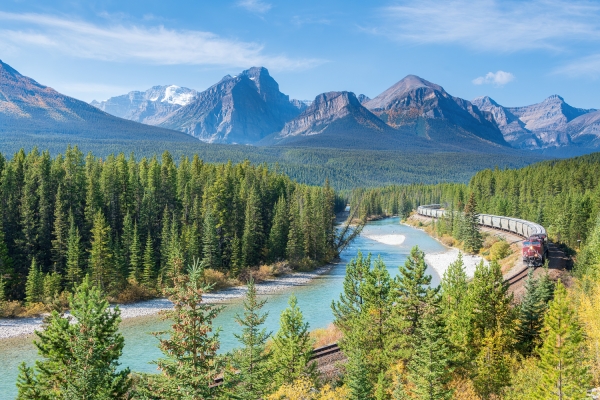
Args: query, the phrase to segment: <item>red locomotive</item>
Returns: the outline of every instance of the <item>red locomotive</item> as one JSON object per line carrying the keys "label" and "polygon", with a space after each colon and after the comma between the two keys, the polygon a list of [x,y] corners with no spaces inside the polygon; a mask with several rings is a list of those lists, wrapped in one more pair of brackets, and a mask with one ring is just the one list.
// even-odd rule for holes
{"label": "red locomotive", "polygon": [[535,267],[542,266],[545,262],[547,258],[548,254],[547,237],[545,234],[537,234],[531,236],[523,242],[522,255],[524,264],[529,267]]}

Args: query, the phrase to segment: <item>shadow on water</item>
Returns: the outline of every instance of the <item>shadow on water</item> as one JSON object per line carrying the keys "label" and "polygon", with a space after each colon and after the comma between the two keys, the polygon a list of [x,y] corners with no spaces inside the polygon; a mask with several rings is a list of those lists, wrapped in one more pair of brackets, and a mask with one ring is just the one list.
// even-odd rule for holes
{"label": "shadow on water", "polygon": [[[397,275],[398,267],[404,263],[412,247],[417,245],[426,253],[436,253],[446,250],[443,246],[422,231],[400,224],[398,218],[390,218],[369,223],[364,229],[360,237],[340,255],[341,260],[326,273],[305,284],[281,292],[263,296],[268,301],[264,309],[269,315],[265,324],[268,331],[274,332],[278,329],[279,315],[286,307],[289,294],[294,293],[298,299],[298,303],[311,329],[325,327],[333,321],[330,305],[333,299],[337,300],[341,292],[346,263],[355,256],[359,250],[365,254],[372,253],[373,257],[381,256],[392,275]],[[122,365],[140,372],[156,372],[156,366],[149,362],[160,358],[162,354],[157,347],[158,341],[150,332],[168,329],[169,324],[155,315],[124,320],[120,328],[126,343],[121,361]],[[24,361],[31,365],[37,356],[32,341],[32,337],[0,341],[0,360],[4,372],[0,378],[0,391],[2,399],[16,396],[16,380],[19,364]],[[221,327],[221,352],[227,352],[238,345],[234,335],[240,329],[234,320],[235,314],[242,311],[241,298],[225,303],[225,308],[215,321],[215,325]],[[432,285],[439,285],[439,278],[433,269],[429,269],[428,273],[432,275]],[[385,244],[391,242],[396,244]]]}

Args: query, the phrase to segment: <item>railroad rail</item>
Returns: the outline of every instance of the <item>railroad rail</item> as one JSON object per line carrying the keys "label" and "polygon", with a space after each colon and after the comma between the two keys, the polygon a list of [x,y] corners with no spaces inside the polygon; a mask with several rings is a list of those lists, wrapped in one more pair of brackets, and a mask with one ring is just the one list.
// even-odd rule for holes
{"label": "railroad rail", "polygon": [[[479,225],[505,231],[518,235],[526,239],[534,235],[547,235],[546,231],[544,227],[538,224],[533,222],[515,218],[486,214],[479,214]],[[444,217],[449,211],[442,209],[440,204],[432,204],[417,207],[417,213],[421,215],[436,218]],[[529,267],[525,266],[523,269],[504,280],[511,286],[512,286],[525,279],[528,275]]]}
{"label": "railroad rail", "polygon": [[[314,349],[310,361],[316,361],[324,357],[342,352],[337,343],[331,344]],[[223,376],[219,376],[215,378],[211,387],[216,387],[222,385],[224,380]]]}

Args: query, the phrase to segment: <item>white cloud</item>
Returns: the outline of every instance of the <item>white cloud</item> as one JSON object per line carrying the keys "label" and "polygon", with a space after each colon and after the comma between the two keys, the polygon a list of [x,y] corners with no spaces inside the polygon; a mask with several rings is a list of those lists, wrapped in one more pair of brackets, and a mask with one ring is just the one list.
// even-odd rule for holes
{"label": "white cloud", "polygon": [[0,12],[0,21],[19,23],[19,29],[10,29],[3,23],[4,27],[0,32],[4,45],[13,45],[17,47],[30,46],[52,50],[74,57],[119,62],[136,62],[163,65],[189,64],[194,65],[212,65],[238,67],[263,66],[276,70],[286,70],[310,68],[326,61],[317,59],[291,58],[284,55],[269,55],[265,53],[264,46],[258,43],[225,38],[211,32],[169,29],[161,25],[152,27],[131,25],[115,24],[108,26],[101,26],[73,19],[41,14],[21,14]]}
{"label": "white cloud", "polygon": [[600,2],[581,0],[538,0],[514,1],[486,0],[451,0],[447,1],[427,0],[416,1],[404,0],[381,10],[382,25],[366,31],[387,36],[397,41],[421,44],[456,44],[479,50],[498,52],[510,52],[535,49],[564,50],[575,42],[600,41]]}
{"label": "white cloud", "polygon": [[600,54],[597,54],[579,59],[566,64],[554,70],[554,74],[562,74],[573,77],[587,76],[595,79],[596,78],[600,77]]}
{"label": "white cloud", "polygon": [[491,84],[497,87],[501,87],[515,79],[515,77],[512,73],[499,70],[495,73],[489,72],[484,76],[476,78],[472,81],[473,84],[478,85],[487,84]]}
{"label": "white cloud", "polygon": [[258,0],[241,0],[237,2],[238,6],[246,9],[251,12],[263,14],[270,10],[273,6],[271,4]]}

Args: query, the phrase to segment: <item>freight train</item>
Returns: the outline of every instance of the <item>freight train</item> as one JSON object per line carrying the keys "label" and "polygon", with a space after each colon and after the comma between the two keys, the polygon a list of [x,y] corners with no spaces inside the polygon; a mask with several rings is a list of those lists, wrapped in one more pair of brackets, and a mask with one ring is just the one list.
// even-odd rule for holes
{"label": "freight train", "polygon": [[[520,219],[486,214],[479,214],[479,225],[514,233],[524,238],[522,250],[522,256],[525,266],[536,267],[543,265],[548,256],[547,234],[544,227],[536,223]],[[441,208],[440,204],[418,206],[417,211],[418,214],[430,217],[437,218],[443,217],[447,211]]]}

